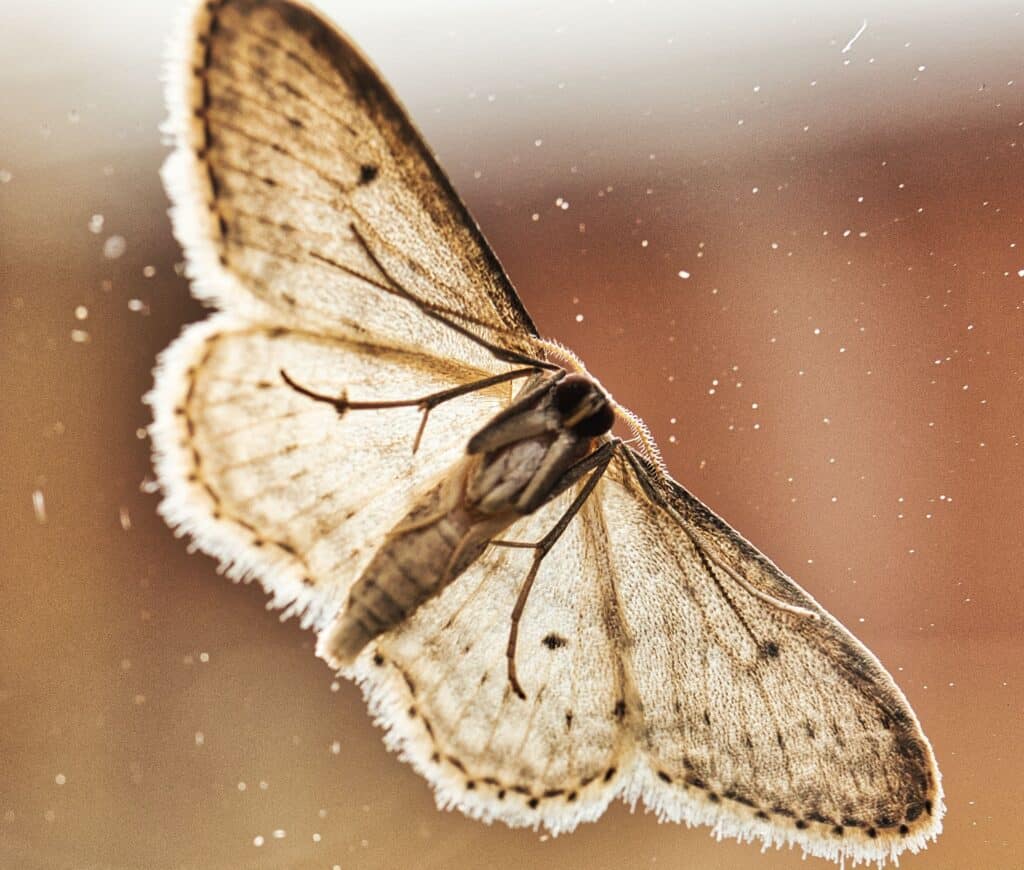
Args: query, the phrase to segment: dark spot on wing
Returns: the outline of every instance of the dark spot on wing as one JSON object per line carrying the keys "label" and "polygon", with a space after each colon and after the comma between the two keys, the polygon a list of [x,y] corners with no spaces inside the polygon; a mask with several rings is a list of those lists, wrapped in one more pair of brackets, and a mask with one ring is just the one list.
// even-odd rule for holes
{"label": "dark spot on wing", "polygon": [[916,804],[918,805],[913,805],[907,809],[905,816],[906,820],[912,822],[914,821],[924,812],[925,808],[923,804]]}
{"label": "dark spot on wing", "polygon": [[763,656],[767,658],[777,658],[779,654],[779,647],[774,641],[770,641],[763,644],[761,651]]}
{"label": "dark spot on wing", "polygon": [[374,180],[375,180],[379,172],[379,167],[369,164],[363,164],[360,168],[360,173],[358,183],[361,186],[368,184]]}
{"label": "dark spot on wing", "polygon": [[550,633],[542,639],[542,644],[551,650],[554,650],[567,645],[567,640],[558,634]]}

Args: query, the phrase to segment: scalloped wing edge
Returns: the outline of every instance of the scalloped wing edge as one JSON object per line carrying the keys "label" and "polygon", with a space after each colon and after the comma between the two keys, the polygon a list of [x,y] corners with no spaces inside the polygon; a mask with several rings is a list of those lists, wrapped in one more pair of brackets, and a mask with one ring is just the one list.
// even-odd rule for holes
{"label": "scalloped wing edge", "polygon": [[223,266],[214,241],[219,235],[209,203],[202,190],[204,167],[195,150],[196,121],[194,115],[195,84],[192,73],[200,45],[195,36],[201,29],[204,16],[209,17],[208,0],[187,0],[181,10],[165,52],[162,77],[168,116],[159,128],[174,147],[159,171],[171,201],[169,210],[174,236],[185,253],[185,271],[194,297],[207,304],[231,309],[242,315],[258,317],[270,309],[244,288],[237,277]]}
{"label": "scalloped wing edge", "polygon": [[[908,835],[885,831],[868,843],[826,836],[813,829],[784,828],[755,816],[756,810],[701,796],[701,792],[665,783],[634,746],[619,768],[612,783],[597,780],[580,790],[579,800],[570,804],[561,797],[548,799],[541,795],[509,794],[499,801],[496,785],[486,786],[482,779],[475,779],[440,753],[428,727],[414,712],[416,703],[400,668],[368,648],[351,668],[340,672],[358,683],[375,723],[384,730],[384,744],[430,783],[439,809],[456,809],[471,818],[489,823],[497,820],[511,827],[543,828],[555,836],[573,831],[580,823],[597,821],[616,797],[634,809],[639,802],[660,821],[683,822],[688,827],[711,827],[710,834],[718,840],[733,839],[743,843],[761,842],[763,850],[799,847],[806,856],[820,857],[844,865],[874,864],[882,868],[888,860],[897,865],[902,852],[918,853],[941,834],[944,809],[941,793],[931,813]],[[538,800],[536,807],[529,806],[530,798]]]}
{"label": "scalloped wing edge", "polygon": [[151,407],[154,418],[148,429],[152,447],[156,473],[163,497],[157,510],[178,537],[191,537],[190,550],[198,549],[217,559],[219,572],[236,582],[249,582],[255,578],[271,596],[266,608],[282,611],[281,620],[297,615],[303,628],[321,629],[332,619],[341,603],[324,597],[322,589],[313,589],[302,582],[303,572],[297,561],[283,551],[268,551],[254,547],[251,534],[235,523],[215,517],[211,499],[202,486],[190,480],[192,464],[183,418],[177,412],[184,402],[188,387],[188,372],[195,363],[203,346],[213,336],[239,328],[251,328],[253,324],[226,313],[220,313],[185,328],[180,336],[158,356],[153,389],[142,399]]}

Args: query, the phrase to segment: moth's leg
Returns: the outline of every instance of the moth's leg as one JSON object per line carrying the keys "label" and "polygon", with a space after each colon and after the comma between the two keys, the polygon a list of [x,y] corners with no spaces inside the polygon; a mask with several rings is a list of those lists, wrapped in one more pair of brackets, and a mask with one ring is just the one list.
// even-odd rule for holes
{"label": "moth's leg", "polygon": [[590,471],[590,475],[580,492],[554,526],[542,539],[534,543],[513,542],[493,540],[491,545],[533,549],[534,553],[532,564],[518,596],[511,615],[511,625],[507,649],[508,677],[511,686],[516,695],[525,700],[526,696],[517,679],[515,660],[519,623],[542,560],[558,539],[589,497],[611,462],[619,439],[603,443],[601,447],[569,468],[553,490],[552,497],[562,492]]}
{"label": "moth's leg", "polygon": [[[693,546],[699,557],[706,562],[709,575],[717,582],[717,578],[707,565],[712,564],[716,566],[749,594],[769,605],[792,614],[817,620],[821,617],[814,611],[779,599],[754,587],[749,581],[730,566],[712,554],[704,547],[660,491],[657,485],[652,482],[649,475],[629,449],[622,449],[622,453],[645,493],[651,501],[663,508],[678,524]],[[722,589],[725,598],[729,601],[729,596]]]}
{"label": "moth's leg", "polygon": [[426,315],[442,323],[488,351],[497,359],[505,362],[529,365],[539,368],[554,370],[560,367],[518,352],[506,349],[486,340],[450,318],[442,309],[424,302],[413,295],[391,276],[378,257],[372,251],[363,235],[354,223],[350,223],[350,228],[354,236],[368,257],[387,280],[389,286],[380,285],[360,274],[359,277],[387,292],[401,296],[414,304]]}
{"label": "moth's leg", "polygon": [[297,383],[282,369],[279,373],[287,385],[308,398],[331,405],[341,415],[350,410],[374,410],[414,406],[419,408],[423,414],[413,445],[413,454],[418,450],[430,411],[441,404],[452,399],[499,384],[531,375],[539,370],[535,367],[514,370],[410,400],[368,401],[350,401],[344,393],[336,397],[329,396],[318,393]]}

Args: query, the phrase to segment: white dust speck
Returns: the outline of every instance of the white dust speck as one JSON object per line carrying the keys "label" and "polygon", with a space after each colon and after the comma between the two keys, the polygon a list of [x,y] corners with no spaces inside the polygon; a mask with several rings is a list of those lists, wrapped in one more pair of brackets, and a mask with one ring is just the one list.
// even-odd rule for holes
{"label": "white dust speck", "polygon": [[540,219],[540,214],[535,212],[536,213],[532,213],[531,218],[532,222],[538,222]]}
{"label": "white dust speck", "polygon": [[341,749],[341,745],[340,741],[333,741],[330,748],[332,754],[336,755],[340,754]]}
{"label": "white dust speck", "polygon": [[91,233],[98,234],[102,231],[105,219],[102,214],[97,213],[91,216],[88,223],[88,228]]}
{"label": "white dust speck", "polygon": [[149,278],[153,277],[156,273],[156,268],[152,265],[148,265],[143,268],[143,273],[144,277]]}
{"label": "white dust speck", "polygon": [[205,736],[203,732],[197,731],[194,736],[195,744],[197,746],[203,746],[205,743]]}
{"label": "white dust speck", "polygon": [[139,313],[145,316],[150,313],[150,309],[148,305],[141,300],[136,298],[128,299],[127,305],[129,310],[135,313]]}
{"label": "white dust speck", "polygon": [[276,839],[283,839],[286,835],[286,831],[283,829],[275,829],[273,832],[273,837]]}
{"label": "white dust speck", "polygon": [[88,343],[91,339],[90,335],[87,331],[79,329],[73,329],[70,333],[71,340],[76,343]]}
{"label": "white dust speck", "polygon": [[36,520],[40,524],[45,524],[47,521],[47,515],[46,511],[45,498],[43,492],[39,489],[32,491],[32,504]]}
{"label": "white dust speck", "polygon": [[65,784],[67,780],[66,776],[62,773],[58,773],[55,777],[55,783],[61,786]]}
{"label": "white dust speck", "polygon": [[681,270],[677,273],[680,278],[685,280],[691,278],[691,273],[685,270]]}
{"label": "white dust speck", "polygon": [[261,847],[265,841],[263,835],[258,835],[252,840],[254,847]]}
{"label": "white dust speck", "polygon": [[127,246],[126,239],[120,235],[114,235],[107,238],[103,247],[103,254],[106,259],[118,259],[125,253]]}
{"label": "white dust speck", "polygon": [[128,508],[122,506],[119,510],[119,520],[123,531],[129,531],[132,526],[131,517]]}
{"label": "white dust speck", "polygon": [[237,784],[237,788],[239,792],[244,792],[247,787],[246,783],[243,781],[239,781]]}
{"label": "white dust speck", "polygon": [[77,320],[81,321],[87,319],[89,313],[87,307],[83,305],[78,305],[75,309],[74,313]]}

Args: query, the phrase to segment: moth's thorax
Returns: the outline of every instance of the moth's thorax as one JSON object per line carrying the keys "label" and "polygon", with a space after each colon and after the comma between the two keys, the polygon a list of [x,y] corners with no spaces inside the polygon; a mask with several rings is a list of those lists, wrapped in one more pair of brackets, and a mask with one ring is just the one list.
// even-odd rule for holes
{"label": "moth's thorax", "polygon": [[590,452],[597,438],[609,430],[614,420],[614,413],[608,396],[596,381],[584,375],[559,373],[545,379],[537,386],[527,387],[515,403],[492,420],[471,439],[467,452],[482,457],[467,478],[466,505],[482,514],[495,515],[507,511],[523,514],[530,513],[556,495],[556,484],[573,464]]}
{"label": "moth's thorax", "polygon": [[499,513],[514,508],[516,499],[537,473],[551,449],[552,436],[544,435],[515,442],[483,456],[469,476],[465,493],[467,506],[487,514]]}

